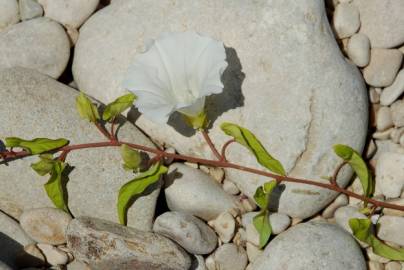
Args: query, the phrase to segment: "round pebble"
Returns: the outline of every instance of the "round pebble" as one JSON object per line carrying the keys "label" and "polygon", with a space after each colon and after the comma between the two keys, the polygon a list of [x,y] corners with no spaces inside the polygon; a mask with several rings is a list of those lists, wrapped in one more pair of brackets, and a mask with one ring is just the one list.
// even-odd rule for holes
{"label": "round pebble", "polygon": [[347,47],[347,53],[349,57],[357,66],[362,67],[368,65],[370,58],[370,42],[367,36],[361,33],[358,33],[352,36],[351,36],[348,42]]}
{"label": "round pebble", "polygon": [[20,225],[29,236],[37,242],[55,245],[62,244],[66,242],[65,234],[67,227],[69,223],[72,219],[70,215],[63,211],[55,208],[37,208],[35,209],[31,209],[24,211],[20,218]]}
{"label": "round pebble", "polygon": [[208,222],[208,223],[216,232],[219,236],[220,240],[224,243],[228,243],[233,238],[235,231],[235,225],[236,225],[234,217],[230,214],[230,213],[227,212],[220,214],[217,218]]}
{"label": "round pebble", "polygon": [[333,20],[333,25],[338,37],[340,39],[352,36],[360,27],[359,12],[357,8],[353,4],[347,3],[341,3],[335,8]]}

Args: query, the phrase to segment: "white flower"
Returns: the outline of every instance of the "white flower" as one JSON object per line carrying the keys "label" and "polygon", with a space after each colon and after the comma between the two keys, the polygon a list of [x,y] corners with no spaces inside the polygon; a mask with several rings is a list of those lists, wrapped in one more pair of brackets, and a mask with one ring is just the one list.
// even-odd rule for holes
{"label": "white flower", "polygon": [[214,94],[222,93],[223,85],[221,81],[221,75],[227,66],[225,50],[223,43],[193,32],[184,32],[182,33],[167,33],[152,42],[147,48],[145,52],[136,56],[133,62],[129,67],[123,84],[124,88],[134,93],[137,97],[135,104],[141,113],[151,120],[158,123],[166,123],[170,115],[176,110],[190,118],[197,117],[204,113],[205,97]]}

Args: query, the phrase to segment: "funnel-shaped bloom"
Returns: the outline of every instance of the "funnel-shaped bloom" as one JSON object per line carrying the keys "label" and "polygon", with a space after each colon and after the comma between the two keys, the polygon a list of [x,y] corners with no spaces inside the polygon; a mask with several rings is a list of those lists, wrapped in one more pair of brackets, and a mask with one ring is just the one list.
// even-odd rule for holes
{"label": "funnel-shaped bloom", "polygon": [[123,84],[124,88],[134,93],[137,97],[135,104],[141,113],[151,120],[158,123],[166,123],[169,117],[174,111],[178,111],[186,116],[191,118],[198,117],[204,113],[205,97],[222,92],[223,86],[220,77],[227,66],[225,50],[223,43],[193,32],[185,32],[181,33],[167,33],[152,42],[147,48],[145,52],[136,56],[133,62],[129,67]]}

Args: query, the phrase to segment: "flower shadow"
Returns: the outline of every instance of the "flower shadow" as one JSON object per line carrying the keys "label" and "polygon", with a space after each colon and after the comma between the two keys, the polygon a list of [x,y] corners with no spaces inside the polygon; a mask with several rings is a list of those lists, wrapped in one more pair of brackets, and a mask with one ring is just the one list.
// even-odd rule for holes
{"label": "flower shadow", "polygon": [[[242,93],[242,84],[245,78],[245,73],[242,72],[242,65],[235,49],[227,46],[225,49],[228,65],[224,72],[223,71],[222,80],[224,87],[223,92],[219,94],[215,94],[207,97],[205,106],[209,122],[208,129],[212,128],[214,122],[224,113],[232,109],[244,106],[244,97]],[[182,115],[175,111],[170,117],[167,124],[174,128],[177,132],[186,137],[190,137],[195,134],[195,130],[186,124]],[[135,123],[140,114],[134,106],[128,114],[128,118],[131,122]]]}

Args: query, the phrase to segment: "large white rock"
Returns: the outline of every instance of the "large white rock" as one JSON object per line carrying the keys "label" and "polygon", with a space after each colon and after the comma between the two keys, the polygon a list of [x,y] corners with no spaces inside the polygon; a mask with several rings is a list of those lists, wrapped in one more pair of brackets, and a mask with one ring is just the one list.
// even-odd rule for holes
{"label": "large white rock", "polygon": [[361,23],[360,32],[366,34],[370,40],[372,48],[390,48],[395,47],[404,43],[404,4],[402,0],[386,0],[382,1],[378,0],[354,0],[353,4],[357,6],[359,10]]}
{"label": "large white rock", "polygon": [[404,217],[390,216],[385,215],[387,216],[383,216],[379,219],[379,223],[380,225],[377,234],[377,236],[381,239],[385,241],[389,241],[397,244],[401,246],[404,246],[404,235],[402,232],[404,225]]}
{"label": "large white rock", "polygon": [[12,25],[18,22],[19,20],[19,13],[18,4],[17,0],[0,0],[0,31],[7,27],[7,26]]}
{"label": "large white rock", "polygon": [[58,78],[64,70],[68,62],[70,54],[70,47],[68,38],[62,26],[52,20],[45,18],[38,18],[19,23],[8,28],[4,31],[0,33],[0,69],[18,66],[20,67],[31,68],[41,72],[54,78]]}
{"label": "large white rock", "polygon": [[[210,98],[207,103],[208,114],[213,123],[210,133],[218,147],[230,138],[220,132],[219,125],[225,121],[234,122],[251,129],[275,157],[281,161],[290,175],[321,180],[321,176],[332,174],[340,160],[332,152],[332,145],[339,143],[347,144],[362,152],[367,130],[367,97],[360,73],[345,61],[336,43],[326,17],[323,0],[303,1],[240,1],[210,0],[206,1],[164,0],[138,0],[117,2],[97,12],[80,28],[80,36],[76,45],[73,72],[78,86],[101,101],[110,101],[122,93],[121,82],[133,57],[144,49],[144,42],[166,31],[194,30],[224,41],[230,65],[223,77],[225,87],[224,93]],[[157,125],[134,113],[132,117],[140,127],[154,139],[173,146],[181,153],[204,156],[213,158],[202,138],[184,125],[181,117],[174,116],[168,125]],[[292,216],[304,218],[313,215],[333,200],[336,194],[327,190],[296,184],[287,184],[280,198],[278,210]],[[229,169],[226,174],[247,196],[252,196],[258,186],[269,179]],[[261,168],[250,153],[240,146],[232,145],[228,155],[229,159],[244,165]],[[340,185],[346,185],[351,174],[348,169],[343,171],[339,180]]]}
{"label": "large white rock", "polygon": [[[59,138],[64,137],[70,140],[71,144],[106,141],[94,126],[81,119],[76,110],[75,99],[78,92],[36,71],[22,68],[13,68],[0,71],[0,138],[15,136],[28,139],[39,137]],[[134,178],[134,173],[123,170],[119,149],[115,148],[99,148],[76,151],[69,154],[67,161],[74,168],[68,176],[69,180],[67,184],[69,208],[74,216],[86,215],[105,219],[117,222],[116,202],[119,189],[126,182]],[[43,184],[49,179],[37,175],[30,167],[30,164],[37,161],[38,157],[27,157],[27,158],[11,161],[6,164],[0,162],[0,201],[4,200],[12,202],[21,209],[26,209],[53,206],[44,189]],[[151,229],[159,189],[154,186],[146,193],[150,195],[139,197],[128,211],[128,225],[143,230]],[[139,130],[129,123],[125,123],[119,130],[120,139],[149,146],[154,146]]]}
{"label": "large white rock", "polygon": [[404,188],[404,154],[394,153],[389,152],[381,154],[377,162],[376,169],[376,189],[380,190],[382,194],[389,198],[398,198],[403,190]]}
{"label": "large white rock", "polygon": [[55,20],[66,26],[76,28],[80,27],[83,22],[93,13],[99,4],[99,0],[37,0],[42,5],[45,12],[45,16]]}
{"label": "large white rock", "polygon": [[301,270],[305,269],[318,270],[328,269],[333,270],[349,269],[362,270],[366,270],[366,264],[359,246],[351,236],[340,228],[335,225],[325,223],[311,222],[297,225],[279,235],[272,240],[265,249],[262,255],[260,255],[252,265],[252,270],[279,270],[283,269],[294,270]]}
{"label": "large white rock", "polygon": [[392,104],[403,92],[404,94],[404,69],[403,69],[398,72],[398,73],[393,83],[389,86],[383,89],[383,90],[380,96],[380,104],[383,105],[387,106]]}
{"label": "large white rock", "polygon": [[340,39],[349,37],[353,35],[359,29],[360,25],[359,12],[356,6],[350,3],[341,3],[336,6],[333,18],[333,24],[337,35]]}

